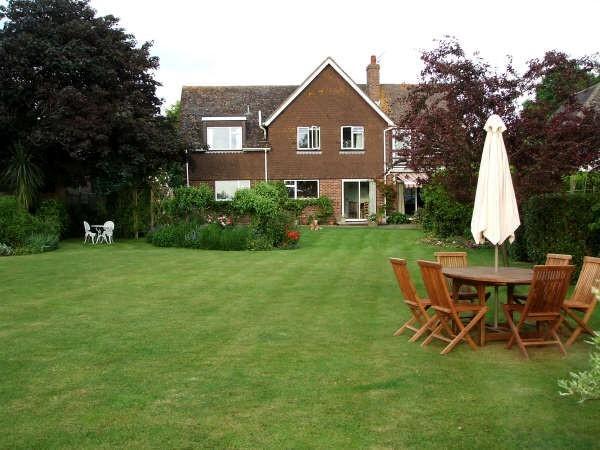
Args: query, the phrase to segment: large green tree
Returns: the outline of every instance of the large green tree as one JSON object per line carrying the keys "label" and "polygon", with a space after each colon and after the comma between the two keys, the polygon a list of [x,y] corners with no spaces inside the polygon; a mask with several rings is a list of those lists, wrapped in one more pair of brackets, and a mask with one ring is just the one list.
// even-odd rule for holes
{"label": "large green tree", "polygon": [[159,65],[158,59],[150,54],[151,43],[138,44],[134,37],[123,30],[114,16],[97,17],[88,0],[11,0],[0,10],[0,162],[10,161],[15,142],[20,143],[43,170],[47,189],[78,184],[91,180],[102,180],[105,188],[115,190],[125,185],[135,185],[168,161],[180,156],[174,128],[160,113],[160,100],[155,93],[159,84],[153,77]]}

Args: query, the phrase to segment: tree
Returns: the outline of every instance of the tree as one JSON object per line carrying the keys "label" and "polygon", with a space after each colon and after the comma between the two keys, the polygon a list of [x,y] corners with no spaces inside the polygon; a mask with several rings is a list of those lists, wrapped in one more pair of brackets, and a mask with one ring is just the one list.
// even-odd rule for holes
{"label": "tree", "polygon": [[436,177],[456,199],[463,202],[471,202],[476,188],[477,172],[485,138],[483,127],[489,116],[494,113],[499,114],[510,128],[517,118],[517,100],[520,95],[518,78],[509,61],[504,72],[495,71],[478,56],[468,57],[455,39],[448,38],[439,42],[438,47],[422,53],[421,58],[424,64],[419,83],[409,94],[406,114],[398,121],[401,128],[411,130],[410,165],[431,175],[443,166],[444,170],[443,176]]}
{"label": "tree", "polygon": [[88,0],[10,0],[7,6],[0,7],[0,19],[3,23],[0,33],[0,162],[5,162],[14,143],[21,142],[37,165],[43,167],[47,188],[84,183],[90,179],[99,180],[106,190],[117,190],[122,186],[135,184],[144,179],[167,161],[178,157],[181,153],[173,127],[159,114],[160,102],[156,95],[157,81],[152,77],[159,64],[158,58],[150,55],[151,43],[137,44],[136,39],[118,26],[119,20],[113,16],[97,17]]}
{"label": "tree", "polygon": [[598,81],[599,60],[590,57],[570,58],[566,54],[556,51],[546,52],[543,60],[534,59],[529,62],[529,68],[522,78],[522,94],[533,99],[526,102],[515,126],[514,139],[511,143],[511,162],[516,168],[515,185],[519,193],[525,198],[534,194],[558,191],[563,187],[562,178],[583,168],[598,169],[600,149],[600,113],[596,110],[584,107],[577,99],[575,94]]}
{"label": "tree", "polygon": [[43,175],[41,170],[32,160],[31,154],[26,150],[20,142],[13,144],[13,151],[3,174],[4,181],[14,192],[18,205],[26,210],[30,209],[36,197],[43,180]]}
{"label": "tree", "polygon": [[[561,52],[548,52],[542,60],[532,60],[526,73],[521,75],[514,70],[509,60],[503,71],[495,70],[477,55],[468,57],[455,39],[448,38],[439,42],[436,48],[423,52],[421,58],[424,64],[419,83],[409,94],[406,113],[399,121],[399,127],[411,130],[410,166],[431,175],[437,173],[435,178],[458,202],[469,203],[473,201],[480,160],[486,134],[483,127],[488,117],[494,113],[500,115],[508,127],[504,135],[517,195],[522,200],[533,194],[561,190],[563,185],[561,178],[583,167],[597,165],[600,145],[600,125],[598,111],[584,108],[577,102],[574,94],[597,80],[598,62],[592,58],[570,59]],[[532,98],[523,106],[522,97]]]}

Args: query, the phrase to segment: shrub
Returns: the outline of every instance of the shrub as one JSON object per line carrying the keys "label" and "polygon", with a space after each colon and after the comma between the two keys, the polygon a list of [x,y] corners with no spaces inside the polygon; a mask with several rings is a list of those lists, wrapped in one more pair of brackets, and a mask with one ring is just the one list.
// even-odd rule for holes
{"label": "shrub", "polygon": [[160,227],[148,234],[147,240],[153,244],[160,247],[178,247],[202,249],[215,250],[244,250],[248,248],[248,244],[250,231],[248,227],[223,227],[217,224],[200,225],[196,223],[190,224],[184,222],[177,224],[168,224]]}
{"label": "shrub", "polygon": [[0,256],[10,256],[14,254],[14,250],[9,246],[5,244],[1,243],[0,244]]}
{"label": "shrub", "polygon": [[289,201],[284,183],[273,183],[263,182],[250,189],[237,191],[231,206],[233,210],[240,214],[250,216],[253,240],[260,242],[263,246],[265,241],[271,242],[271,247],[278,247],[284,245],[286,237],[286,232],[293,228],[293,215],[288,211]]}
{"label": "shrub", "polygon": [[160,247],[185,247],[185,236],[194,229],[196,225],[183,222],[176,224],[168,224],[158,227],[149,234],[147,238],[153,245]]}
{"label": "shrub", "polygon": [[424,202],[424,207],[421,213],[421,222],[424,230],[432,233],[439,237],[460,236],[469,236],[470,232],[470,224],[472,213],[472,206],[463,204],[457,201],[446,191],[442,185],[433,180],[423,188],[422,194]]}
{"label": "shrub", "polygon": [[579,268],[585,255],[600,255],[600,230],[594,230],[592,225],[595,220],[594,206],[600,202],[600,194],[574,193],[555,193],[535,196],[531,197],[522,207],[523,211],[522,217],[524,242],[528,259],[536,263],[543,263],[547,253],[563,253],[573,255],[573,262]]}
{"label": "shrub", "polygon": [[217,208],[214,198],[214,193],[212,189],[204,184],[199,186],[185,187],[179,187],[174,189],[172,197],[166,200],[162,206],[165,214],[164,221],[173,223],[182,220],[187,221],[204,222],[205,217],[208,212]]}
{"label": "shrub", "polygon": [[286,202],[285,209],[291,212],[298,218],[306,208],[313,206],[317,208],[316,217],[321,223],[327,222],[334,212],[331,200],[327,196],[323,196],[313,199],[290,199]]}
{"label": "shrub", "polygon": [[14,196],[0,196],[0,242],[1,242],[13,247],[17,247],[23,245],[26,239],[35,229],[36,224],[35,220],[31,214],[23,208],[19,206]]}
{"label": "shrub", "polygon": [[27,238],[23,247],[19,249],[19,253],[24,254],[30,254],[41,253],[51,251],[57,249],[59,244],[59,238],[57,234],[47,233],[34,233]]}
{"label": "shrub", "polygon": [[66,208],[64,204],[54,199],[49,199],[41,202],[36,213],[36,217],[41,223],[38,227],[43,229],[43,231],[49,233],[61,236],[66,228],[68,218]]}
{"label": "shrub", "polygon": [[390,224],[406,224],[410,222],[410,221],[407,215],[399,212],[393,212],[387,216],[387,223]]}
{"label": "shrub", "polygon": [[[570,379],[564,380],[559,380],[558,384],[561,390],[559,393],[562,396],[579,396],[579,403],[592,399],[600,399],[600,334],[596,333],[594,337],[587,342],[593,346],[590,356],[590,369],[586,371],[574,372],[570,372]],[[596,291],[596,295],[600,301],[600,295]]]}

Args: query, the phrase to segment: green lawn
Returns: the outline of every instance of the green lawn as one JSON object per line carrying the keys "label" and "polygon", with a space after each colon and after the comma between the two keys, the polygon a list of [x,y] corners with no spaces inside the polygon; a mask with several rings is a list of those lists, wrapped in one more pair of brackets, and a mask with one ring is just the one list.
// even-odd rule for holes
{"label": "green lawn", "polygon": [[[447,356],[438,355],[442,345],[434,343],[425,349],[391,333],[408,317],[386,257],[407,257],[421,293],[415,259],[432,259],[435,248],[421,245],[419,230],[351,229],[304,230],[301,248],[295,251],[231,252],[155,248],[143,242],[123,241],[111,247],[91,247],[68,241],[53,253],[0,259],[0,446],[8,448],[148,448],[210,447],[269,448],[598,448],[600,436],[600,402],[576,403],[575,399],[558,397],[556,380],[587,366],[588,346],[580,341],[564,359],[555,348],[531,349],[531,362],[495,342],[474,353],[464,343]],[[471,264],[492,264],[492,252],[484,250],[469,253]],[[600,328],[599,313],[593,324]]]}

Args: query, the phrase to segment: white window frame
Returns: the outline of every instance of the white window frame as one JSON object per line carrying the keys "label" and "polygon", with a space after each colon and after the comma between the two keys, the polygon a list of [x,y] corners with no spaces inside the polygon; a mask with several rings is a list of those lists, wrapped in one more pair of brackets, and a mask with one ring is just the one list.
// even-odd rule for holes
{"label": "white window frame", "polygon": [[[233,126],[231,127],[207,127],[206,129],[207,137],[206,142],[209,147],[209,150],[223,151],[232,150],[242,150],[243,146],[243,127],[239,126]],[[209,137],[210,135],[212,139],[212,134],[214,129],[227,129],[229,134],[229,148],[217,148],[211,145]],[[239,141],[239,147],[233,147],[233,135],[232,130],[239,129],[240,138]]]}
{"label": "white window frame", "polygon": [[[289,187],[294,187],[294,195],[293,199],[300,199],[319,198],[320,194],[320,184],[319,180],[312,179],[310,180],[284,180],[284,183],[287,189]],[[298,197],[298,191],[297,186],[298,182],[316,182],[317,184],[317,196],[315,197]]]}
{"label": "white window frame", "polygon": [[[345,125],[340,127],[340,138],[341,150],[364,150],[365,140],[365,133],[364,126]],[[344,128],[351,128],[351,147],[344,147],[344,143],[343,134]],[[358,131],[362,132],[362,147],[356,147],[356,143],[354,138],[355,134],[355,130],[357,133]]]}
{"label": "white window frame", "polygon": [[412,136],[410,134],[406,135],[404,141],[397,138],[399,134],[404,133],[410,133],[411,129],[403,128],[401,129],[394,129],[392,132],[392,150],[403,150],[411,148],[411,140]]}
{"label": "white window frame", "polygon": [[[250,180],[215,180],[214,184],[215,190],[215,201],[231,201],[238,190],[244,189],[248,189],[251,187]],[[217,186],[217,183],[233,183],[233,182],[237,183],[236,189],[233,193],[230,198],[217,198],[220,191]]]}
{"label": "white window frame", "polygon": [[[297,127],[297,150],[311,151],[316,150],[320,150],[320,126],[303,126],[301,127]],[[304,131],[308,132],[308,147],[300,147],[300,131]],[[318,142],[314,143],[316,139]]]}

